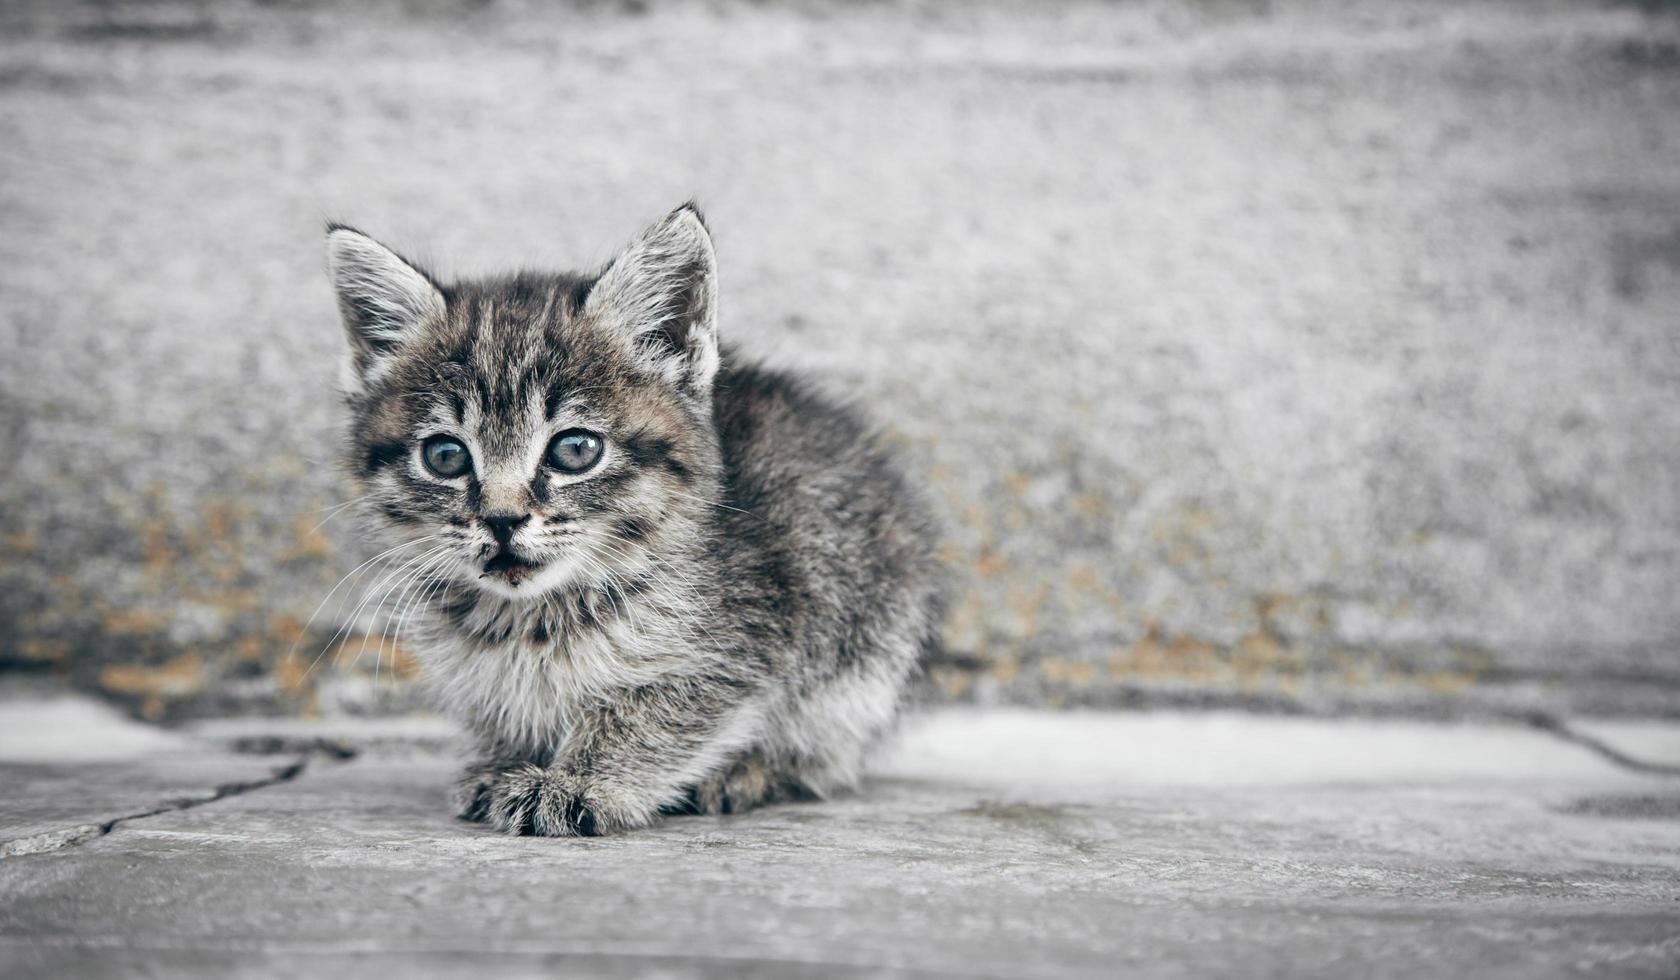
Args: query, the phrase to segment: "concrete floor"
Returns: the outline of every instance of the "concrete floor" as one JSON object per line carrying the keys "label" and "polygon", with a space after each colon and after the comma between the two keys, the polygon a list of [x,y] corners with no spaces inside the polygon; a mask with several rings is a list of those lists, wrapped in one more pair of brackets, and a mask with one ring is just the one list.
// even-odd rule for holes
{"label": "concrete floor", "polygon": [[[1680,970],[1680,777],[1630,771],[1555,735],[1524,727],[1270,718],[1229,714],[1055,715],[1027,712],[945,712],[918,721],[855,797],[721,818],[685,818],[610,840],[509,839],[450,819],[443,793],[454,767],[448,728],[421,719],[366,723],[232,722],[176,734],[138,727],[89,702],[33,699],[0,704],[0,959],[5,977],[134,975],[481,976],[1184,976],[1674,977]],[[1658,765],[1680,763],[1680,726],[1622,724],[1593,731],[1616,749]]]}

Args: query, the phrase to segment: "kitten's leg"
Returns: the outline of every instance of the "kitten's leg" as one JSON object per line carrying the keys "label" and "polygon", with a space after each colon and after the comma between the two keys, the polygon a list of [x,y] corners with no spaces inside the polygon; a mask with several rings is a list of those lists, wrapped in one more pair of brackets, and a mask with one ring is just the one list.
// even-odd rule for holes
{"label": "kitten's leg", "polygon": [[605,834],[649,824],[664,808],[684,798],[683,787],[698,785],[754,739],[762,713],[756,702],[741,702],[741,688],[718,681],[688,678],[627,691],[615,702],[581,717],[552,764],[545,767],[526,762],[492,764],[484,776],[481,808],[486,821],[504,833],[552,836]]}
{"label": "kitten's leg", "polygon": [[686,798],[662,811],[669,815],[700,814],[731,814],[774,803],[818,798],[816,794],[785,768],[769,761],[761,750],[755,749],[696,785],[686,788]]}
{"label": "kitten's leg", "polygon": [[744,811],[771,801],[776,789],[776,776],[762,756],[755,752],[741,758],[722,775],[718,782],[714,808],[706,811],[727,814]]}
{"label": "kitten's leg", "polygon": [[450,798],[459,819],[477,822],[488,820],[491,791],[499,774],[517,765],[517,760],[492,759],[469,767],[455,783]]}

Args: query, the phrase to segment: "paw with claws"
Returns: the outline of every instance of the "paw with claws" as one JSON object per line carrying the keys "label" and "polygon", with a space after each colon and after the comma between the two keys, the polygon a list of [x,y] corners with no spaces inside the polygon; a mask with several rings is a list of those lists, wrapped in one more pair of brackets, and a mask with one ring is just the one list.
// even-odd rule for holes
{"label": "paw with claws", "polygon": [[812,799],[816,796],[795,778],[774,768],[755,751],[739,759],[698,784],[685,788],[685,798],[664,808],[663,812],[669,815],[686,814],[730,814],[742,812],[772,803]]}
{"label": "paw with claws", "polygon": [[647,822],[617,804],[605,788],[555,769],[547,769],[528,762],[486,764],[469,769],[456,786],[455,801],[461,819],[483,822],[509,835],[563,836],[592,836],[614,832]]}

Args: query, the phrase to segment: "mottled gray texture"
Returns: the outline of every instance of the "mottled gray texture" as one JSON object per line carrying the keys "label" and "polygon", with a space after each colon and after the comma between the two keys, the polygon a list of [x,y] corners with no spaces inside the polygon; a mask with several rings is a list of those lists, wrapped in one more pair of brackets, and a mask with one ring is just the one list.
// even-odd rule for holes
{"label": "mottled gray texture", "polygon": [[936,491],[961,585],[937,682],[949,696],[1054,703],[1165,700],[1424,710],[1547,705],[1672,716],[1680,703],[1680,409],[1680,70],[1680,26],[1661,3],[1371,3],[1169,2],[933,10],[910,5],[475,7],[424,5],[401,17],[309,7],[7,5],[0,37],[0,443],[9,462],[0,509],[0,648],[9,662],[52,665],[160,715],[251,703],[334,712],[373,701],[362,669],[305,669],[325,634],[287,656],[300,623],[359,552],[321,509],[346,497],[330,465],[338,331],[317,248],[322,217],[350,215],[454,274],[605,258],[627,222],[698,196],[717,233],[724,329],[760,350],[825,371],[879,407]]}
{"label": "mottled gray texture", "polygon": [[[855,797],[829,804],[788,804],[733,817],[688,817],[609,839],[513,839],[446,818],[441,803],[456,760],[389,744],[342,764],[316,758],[292,781],[124,824],[108,835],[50,853],[0,861],[0,967],[8,976],[207,975],[382,975],[817,976],[1671,977],[1680,956],[1680,824],[1671,815],[1680,781],[1627,774],[1579,748],[1537,731],[1498,727],[1157,714],[1139,716],[958,713],[931,718]],[[354,725],[317,729],[356,740]],[[1652,730],[1629,751],[1674,732]],[[998,765],[995,741],[1016,746]]]}

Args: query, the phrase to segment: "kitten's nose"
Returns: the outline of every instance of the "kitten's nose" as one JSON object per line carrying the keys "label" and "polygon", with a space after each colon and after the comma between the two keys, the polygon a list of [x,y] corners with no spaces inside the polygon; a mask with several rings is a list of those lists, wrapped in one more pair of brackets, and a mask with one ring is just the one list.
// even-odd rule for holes
{"label": "kitten's nose", "polygon": [[504,548],[508,545],[514,532],[529,521],[530,514],[522,515],[485,515],[481,519],[491,532],[497,543]]}

